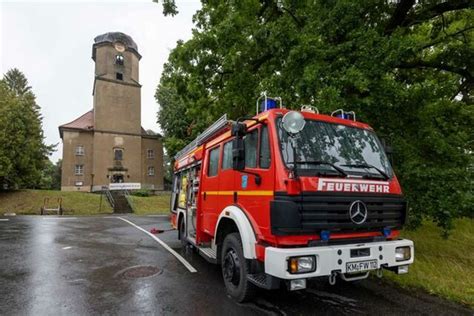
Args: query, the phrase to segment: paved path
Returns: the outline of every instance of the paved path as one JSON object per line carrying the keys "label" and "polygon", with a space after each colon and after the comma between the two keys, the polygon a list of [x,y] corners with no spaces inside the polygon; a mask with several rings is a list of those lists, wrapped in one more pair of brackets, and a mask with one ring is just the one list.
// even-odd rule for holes
{"label": "paved path", "polygon": [[[309,289],[297,292],[277,291],[262,291],[255,303],[237,304],[226,296],[219,268],[208,263],[190,249],[182,249],[175,231],[169,231],[156,236],[177,253],[175,254],[145,233],[129,223],[111,216],[63,218],[31,216],[0,218],[9,220],[0,222],[0,315],[67,315],[103,314],[216,315],[245,315],[249,314],[304,315],[348,314],[421,315],[473,315],[473,311],[429,295],[389,287],[378,281],[368,280],[356,284],[339,282],[336,286],[329,286],[325,280],[311,283]],[[160,229],[170,229],[167,217],[127,216],[124,218],[147,231],[154,227]],[[159,274],[145,278],[126,277],[125,269],[141,265],[153,266],[163,270]],[[183,258],[190,266],[183,265],[178,256]],[[189,266],[198,271],[193,273]]]}

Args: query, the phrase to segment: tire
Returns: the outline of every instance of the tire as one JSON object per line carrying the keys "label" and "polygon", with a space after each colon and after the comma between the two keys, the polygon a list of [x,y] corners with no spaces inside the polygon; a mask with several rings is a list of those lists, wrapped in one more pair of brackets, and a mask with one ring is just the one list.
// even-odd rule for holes
{"label": "tire", "polygon": [[186,238],[185,221],[184,215],[179,225],[179,238],[181,242],[182,246],[186,246],[188,243],[187,239]]}
{"label": "tire", "polygon": [[225,237],[222,248],[221,259],[221,265],[222,273],[227,292],[233,299],[240,303],[251,300],[255,295],[257,289],[256,286],[248,281],[247,276],[249,273],[249,265],[243,254],[242,243],[239,233],[231,233]]}

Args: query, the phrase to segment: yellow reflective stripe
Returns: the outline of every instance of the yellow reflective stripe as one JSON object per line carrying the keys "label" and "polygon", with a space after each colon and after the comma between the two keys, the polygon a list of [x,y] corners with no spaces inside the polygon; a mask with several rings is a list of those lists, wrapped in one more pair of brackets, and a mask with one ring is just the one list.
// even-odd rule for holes
{"label": "yellow reflective stripe", "polygon": [[274,192],[273,191],[269,191],[253,190],[255,191],[203,191],[202,194],[213,195],[218,195],[222,196],[233,195],[234,193],[235,192],[239,195],[244,196],[273,196]]}
{"label": "yellow reflective stripe", "polygon": [[202,192],[202,194],[213,195],[233,195],[233,192],[235,191],[204,191],[206,192]]}
{"label": "yellow reflective stripe", "polygon": [[273,191],[237,191],[238,195],[248,195],[255,196],[253,195],[260,196],[273,196]]}

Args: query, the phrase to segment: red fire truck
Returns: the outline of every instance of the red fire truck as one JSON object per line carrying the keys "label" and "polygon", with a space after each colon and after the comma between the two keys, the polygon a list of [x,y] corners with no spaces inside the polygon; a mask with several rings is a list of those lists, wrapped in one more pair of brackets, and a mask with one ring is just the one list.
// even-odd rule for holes
{"label": "red fire truck", "polygon": [[374,270],[381,277],[383,268],[399,274],[406,273],[414,258],[414,246],[412,241],[399,238],[399,231],[406,219],[407,206],[398,181],[390,165],[385,146],[381,143],[370,126],[355,120],[355,113],[338,110],[329,115],[320,115],[316,108],[305,106],[298,112],[282,108],[280,99],[263,96],[262,104],[257,101],[257,114],[253,117],[231,121],[224,115],[175,156],[173,192],[171,202],[172,222],[183,244],[195,247],[202,256],[210,262],[221,265],[224,282],[229,295],[239,302],[249,300],[257,288],[274,289],[285,285],[291,290],[305,289],[308,278],[325,277],[334,285],[338,277],[346,281],[364,279]]}

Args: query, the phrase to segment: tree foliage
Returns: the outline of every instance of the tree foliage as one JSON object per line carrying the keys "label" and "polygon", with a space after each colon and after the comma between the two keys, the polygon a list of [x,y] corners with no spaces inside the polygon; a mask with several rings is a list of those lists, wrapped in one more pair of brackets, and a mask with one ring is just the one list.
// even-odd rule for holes
{"label": "tree foliage", "polygon": [[55,164],[49,159],[45,161],[43,169],[42,169],[40,182],[38,184],[37,188],[41,189],[50,190],[61,190],[61,175],[62,161],[60,158]]}
{"label": "tree foliage", "polygon": [[18,69],[12,69],[6,73],[0,83],[0,190],[23,188],[35,188],[40,186],[42,179],[43,170],[48,156],[54,147],[45,145],[42,127],[42,120],[40,112],[40,108],[36,103],[34,94],[33,94],[26,78]]}
{"label": "tree foliage", "polygon": [[[170,15],[173,16],[177,14],[178,14],[178,12],[176,4],[174,0],[162,0],[163,12],[164,15],[166,16]],[[157,0],[153,0],[153,2],[155,2],[157,3],[161,1]]]}
{"label": "tree foliage", "polygon": [[412,223],[418,223],[424,215],[428,215],[447,231],[451,228],[453,218],[464,215],[473,216],[473,180],[474,112],[473,105],[474,21],[473,2],[468,0],[428,1],[403,0],[397,1],[349,1],[246,0],[242,1],[202,1],[202,8],[194,16],[195,27],[192,38],[185,42],[178,42],[165,66],[156,94],[160,109],[158,117],[166,138],[165,146],[171,156],[223,113],[228,113],[233,118],[254,113],[256,99],[262,90],[272,95],[281,95],[287,108],[298,108],[303,104],[311,104],[326,113],[339,108],[356,111],[358,119],[372,125],[380,136],[390,141],[396,153],[394,165],[409,202]]}

